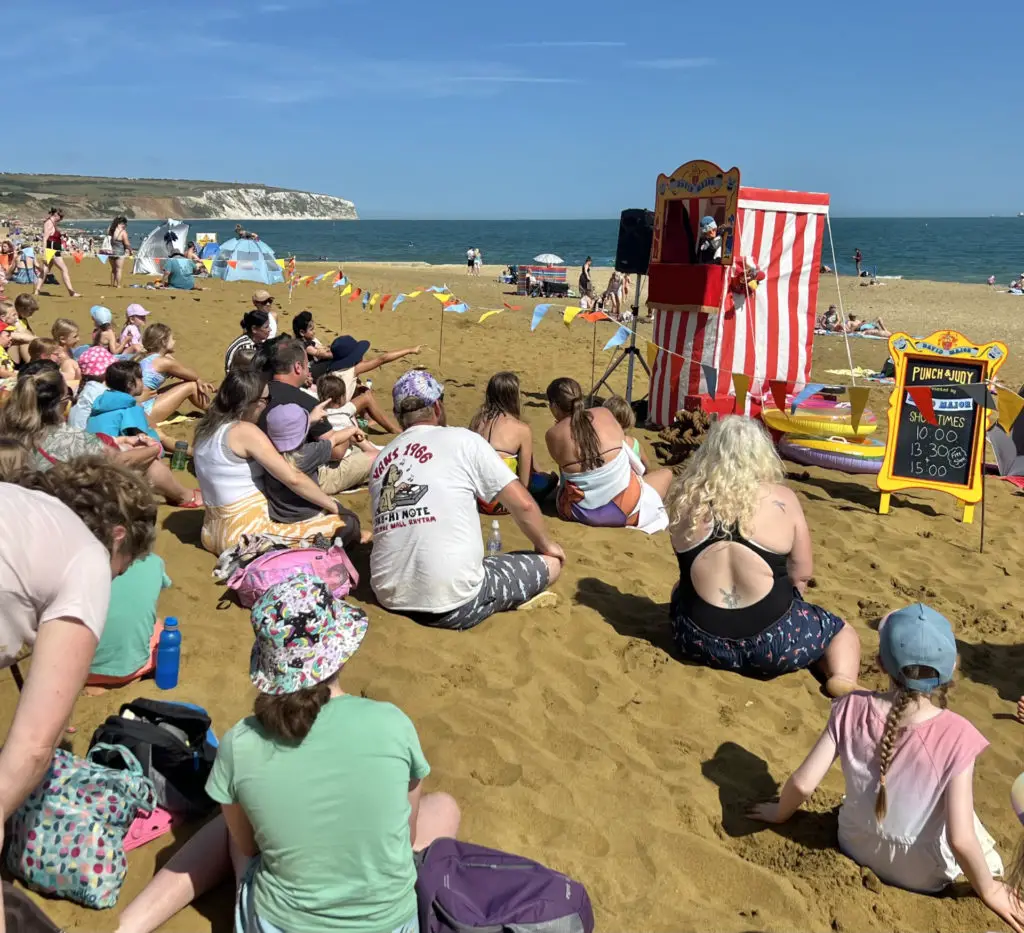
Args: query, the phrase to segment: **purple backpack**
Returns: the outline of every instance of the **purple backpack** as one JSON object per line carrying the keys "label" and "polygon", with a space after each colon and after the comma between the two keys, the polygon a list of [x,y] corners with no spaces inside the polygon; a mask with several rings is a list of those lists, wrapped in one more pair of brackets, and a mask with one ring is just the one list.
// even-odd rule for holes
{"label": "purple backpack", "polygon": [[272,550],[238,569],[227,581],[227,586],[236,592],[241,606],[251,608],[267,589],[300,573],[305,573],[320,578],[337,599],[344,598],[358,583],[358,574],[343,548],[333,547],[326,551],[315,548],[293,548]]}
{"label": "purple backpack", "polygon": [[592,933],[594,928],[593,911],[587,892],[581,884],[534,861],[445,837],[432,843],[424,854],[417,881],[420,933]]}

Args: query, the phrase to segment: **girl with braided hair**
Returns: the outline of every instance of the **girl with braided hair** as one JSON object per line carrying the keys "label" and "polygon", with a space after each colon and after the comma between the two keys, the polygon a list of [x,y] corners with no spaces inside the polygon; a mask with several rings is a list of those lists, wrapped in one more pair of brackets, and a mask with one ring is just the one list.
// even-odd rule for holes
{"label": "girl with braided hair", "polygon": [[939,893],[963,874],[982,901],[1016,933],[1024,933],[1024,908],[1015,890],[1001,881],[1003,866],[992,839],[974,813],[973,788],[974,762],[989,743],[970,722],[945,708],[945,698],[957,664],[956,642],[949,620],[930,607],[918,603],[890,613],[879,626],[880,662],[892,682],[885,693],[854,692],[834,702],[827,728],[805,760],[784,785],[778,802],[758,804],[749,811],[752,818],[770,823],[785,823],[814,792],[839,756],[847,789],[838,815],[838,842],[844,854],[873,871],[883,882],[921,893]]}

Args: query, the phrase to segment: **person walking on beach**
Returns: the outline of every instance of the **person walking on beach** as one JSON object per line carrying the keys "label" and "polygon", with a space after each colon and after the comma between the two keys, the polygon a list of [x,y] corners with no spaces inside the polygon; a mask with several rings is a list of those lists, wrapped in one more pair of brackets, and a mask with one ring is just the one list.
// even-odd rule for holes
{"label": "person walking on beach", "polygon": [[69,297],[80,297],[79,293],[74,291],[68,270],[62,255],[62,238],[59,228],[59,224],[64,216],[63,210],[53,207],[50,211],[44,223],[43,232],[44,250],[53,252],[49,259],[45,259],[46,252],[44,252],[44,263],[42,271],[38,276],[35,286],[34,294],[39,295],[47,276],[55,266],[61,272],[65,286],[68,291]]}
{"label": "person walking on beach", "polygon": [[473,275],[480,276],[482,265],[482,255],[479,248],[474,248]]}
{"label": "person walking on beach", "polygon": [[131,246],[126,227],[128,221],[124,215],[119,215],[114,218],[108,230],[111,251],[109,261],[111,273],[111,287],[121,288],[125,259],[131,252]]}
{"label": "person walking on beach", "polygon": [[861,250],[857,247],[853,258],[856,266],[856,273],[858,277],[861,277],[862,273],[861,267],[863,258]]}
{"label": "person walking on beach", "polygon": [[470,247],[467,251],[467,274],[471,276],[474,272],[475,258],[475,249]]}

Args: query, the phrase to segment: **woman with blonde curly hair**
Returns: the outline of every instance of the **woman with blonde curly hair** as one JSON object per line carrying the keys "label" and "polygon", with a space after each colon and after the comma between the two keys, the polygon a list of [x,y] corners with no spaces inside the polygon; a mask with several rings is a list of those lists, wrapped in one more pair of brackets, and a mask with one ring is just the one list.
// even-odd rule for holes
{"label": "woman with blonde curly hair", "polygon": [[672,597],[671,610],[674,633],[681,654],[691,661],[752,676],[769,677],[811,667],[831,696],[841,696],[857,688],[861,647],[855,630],[838,617],[802,599],[813,570],[812,548],[808,526],[797,496],[783,484],[783,466],[765,430],[757,422],[739,415],[716,422],[666,497],[672,542],[679,563],[680,579]]}

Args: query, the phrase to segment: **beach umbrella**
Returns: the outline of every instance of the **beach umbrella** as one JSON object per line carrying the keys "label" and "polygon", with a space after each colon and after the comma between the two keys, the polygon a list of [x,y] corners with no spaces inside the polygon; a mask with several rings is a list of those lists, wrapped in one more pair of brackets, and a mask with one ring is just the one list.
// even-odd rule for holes
{"label": "beach umbrella", "polygon": [[564,260],[555,254],[551,253],[543,253],[534,257],[533,261],[539,263],[547,265],[557,265],[564,264]]}

